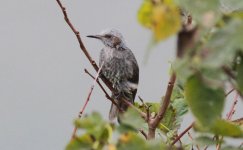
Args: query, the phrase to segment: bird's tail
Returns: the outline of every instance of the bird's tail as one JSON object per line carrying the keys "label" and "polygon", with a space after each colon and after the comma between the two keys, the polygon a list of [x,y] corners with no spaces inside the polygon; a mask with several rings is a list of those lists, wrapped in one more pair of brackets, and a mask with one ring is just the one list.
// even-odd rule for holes
{"label": "bird's tail", "polygon": [[115,120],[113,119],[117,117],[118,118],[118,122],[120,122],[119,119],[119,113],[121,112],[125,112],[127,110],[128,106],[127,104],[123,102],[123,98],[124,100],[128,100],[131,103],[133,104],[134,98],[136,96],[131,95],[131,93],[128,94],[127,92],[125,96],[125,94],[121,96],[121,95],[117,97],[113,95],[112,96],[118,106],[118,107],[114,104],[112,102],[109,114],[109,119],[110,121]]}
{"label": "bird's tail", "polygon": [[115,119],[118,115],[119,114],[119,110],[116,105],[115,106],[112,102],[109,114],[109,120],[111,120],[111,121]]}

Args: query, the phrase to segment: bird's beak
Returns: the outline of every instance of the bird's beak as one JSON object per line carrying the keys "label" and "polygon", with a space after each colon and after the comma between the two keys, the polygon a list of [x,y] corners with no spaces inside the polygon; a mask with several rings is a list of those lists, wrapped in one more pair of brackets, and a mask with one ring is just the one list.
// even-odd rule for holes
{"label": "bird's beak", "polygon": [[86,37],[92,38],[101,39],[103,37],[100,35],[89,35]]}

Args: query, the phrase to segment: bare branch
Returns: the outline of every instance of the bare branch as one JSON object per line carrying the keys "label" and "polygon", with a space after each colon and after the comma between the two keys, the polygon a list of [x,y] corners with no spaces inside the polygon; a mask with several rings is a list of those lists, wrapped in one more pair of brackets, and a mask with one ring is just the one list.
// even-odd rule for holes
{"label": "bare branch", "polygon": [[239,95],[237,92],[234,98],[234,101],[228,114],[227,115],[227,120],[231,120],[234,113],[235,113],[236,109],[236,107],[235,109],[237,102],[238,104],[238,99]]}
{"label": "bare branch", "polygon": [[[234,113],[235,113],[236,109],[235,108],[238,101],[239,94],[236,92],[236,95],[235,95],[233,103],[229,112],[228,114],[227,112],[226,118],[227,120],[231,120]],[[219,139],[219,141],[217,145],[216,144],[216,149],[218,150],[222,147],[221,146],[223,140],[223,136],[222,135]]]}
{"label": "bare branch", "polygon": [[[88,95],[84,105],[81,109],[81,111],[79,113],[78,118],[81,118],[84,111],[89,101],[95,85],[98,79],[100,72],[102,68],[103,64],[102,64],[99,70],[98,71],[98,72],[95,78],[91,87]],[[76,125],[73,131],[72,138],[74,138],[76,134],[77,129]]]}
{"label": "bare branch", "polygon": [[147,138],[147,134],[143,131],[145,130],[139,129],[140,133],[145,137],[146,140]]}
{"label": "bare branch", "polygon": [[173,89],[176,78],[176,77],[175,73],[173,73],[168,84],[164,100],[163,99],[163,103],[160,108],[158,114],[155,118],[156,119],[151,119],[149,122],[149,126],[148,139],[153,139],[155,136],[155,132],[156,128],[159,124],[161,120],[162,120],[169,105],[170,101],[170,99]]}
{"label": "bare branch", "polygon": [[195,122],[191,123],[189,127],[188,127],[177,137],[176,138],[172,143],[171,145],[173,145],[178,141],[182,138],[180,137],[182,137],[193,127],[194,123]]}
{"label": "bare branch", "polygon": [[232,93],[232,92],[236,90],[233,88],[225,94],[225,98],[226,97]]}
{"label": "bare branch", "polygon": [[[194,140],[192,136],[189,131],[187,132],[189,137],[191,140],[192,142]],[[196,146],[197,150],[200,150],[199,146],[197,144]]]}

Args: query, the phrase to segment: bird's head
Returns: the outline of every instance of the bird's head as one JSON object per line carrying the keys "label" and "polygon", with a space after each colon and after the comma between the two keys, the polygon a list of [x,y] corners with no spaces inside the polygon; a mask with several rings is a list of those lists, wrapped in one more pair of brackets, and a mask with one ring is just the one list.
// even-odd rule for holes
{"label": "bird's head", "polygon": [[111,47],[112,48],[121,49],[125,49],[126,47],[125,48],[125,43],[124,39],[122,35],[118,30],[114,29],[110,29],[108,30],[102,31],[100,34],[96,35],[88,35],[87,37],[91,38],[95,38],[101,40],[105,46]]}

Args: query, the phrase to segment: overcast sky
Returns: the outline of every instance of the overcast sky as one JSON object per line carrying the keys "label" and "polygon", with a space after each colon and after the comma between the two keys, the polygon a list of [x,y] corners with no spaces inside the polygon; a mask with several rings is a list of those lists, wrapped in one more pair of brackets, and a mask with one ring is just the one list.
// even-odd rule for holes
{"label": "overcast sky", "polygon": [[[84,55],[80,50],[76,39],[70,29],[64,21],[62,13],[55,0],[9,0],[7,1],[0,1],[0,16],[1,20],[0,33],[0,103],[0,150],[14,150],[18,149],[23,150],[58,150],[63,149],[70,139],[73,127],[73,120],[77,115],[86,98],[91,85],[93,82],[91,78],[84,73],[84,67],[94,74],[95,72]],[[83,40],[92,57],[97,61],[102,44],[96,40],[86,38],[86,35],[99,33],[102,30],[108,28],[115,28],[121,31],[126,40],[128,46],[134,53],[138,61],[140,68],[140,78],[138,94],[148,101],[159,101],[164,93],[169,76],[169,72],[170,62],[173,61],[175,50],[175,38],[171,38],[156,46],[152,51],[148,63],[144,65],[143,60],[151,35],[149,31],[138,24],[136,15],[142,0],[125,0],[121,1],[115,0],[68,0],[63,1],[71,20],[80,33]],[[110,103],[99,88],[96,86],[85,113],[98,110],[107,120]],[[190,124],[189,120],[185,125]],[[190,116],[186,118],[192,120]]]}

